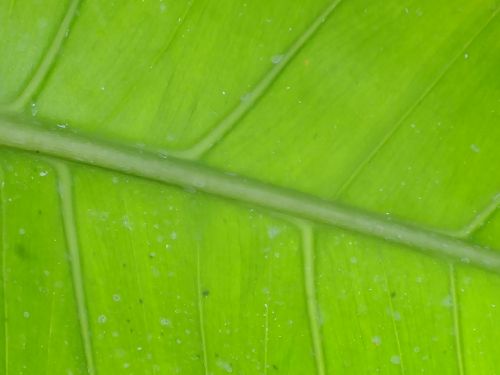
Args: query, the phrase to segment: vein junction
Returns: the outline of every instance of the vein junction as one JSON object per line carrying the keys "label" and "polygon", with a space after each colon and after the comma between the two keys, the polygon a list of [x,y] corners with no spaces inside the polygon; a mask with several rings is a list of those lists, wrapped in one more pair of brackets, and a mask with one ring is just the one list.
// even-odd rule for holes
{"label": "vein junction", "polygon": [[0,145],[44,154],[50,156],[91,165],[173,185],[192,188],[214,195],[249,204],[256,205],[294,216],[380,238],[411,247],[429,255],[445,257],[458,262],[468,263],[500,274],[500,253],[447,235],[355,209],[332,202],[325,201],[311,195],[222,172],[214,169],[201,166],[193,162],[142,151],[84,138],[73,133],[51,130],[39,125],[35,126],[9,118],[0,118]]}

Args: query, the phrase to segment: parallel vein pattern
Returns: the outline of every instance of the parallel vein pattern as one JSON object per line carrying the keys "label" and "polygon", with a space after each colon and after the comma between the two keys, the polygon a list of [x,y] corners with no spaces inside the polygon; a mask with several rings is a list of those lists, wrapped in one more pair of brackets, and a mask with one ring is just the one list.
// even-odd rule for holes
{"label": "parallel vein pattern", "polygon": [[78,9],[80,4],[80,0],[72,0],[51,44],[42,58],[40,63],[26,87],[23,90],[16,100],[6,106],[3,110],[18,111],[23,109],[27,105],[29,101],[43,83],[48,73],[54,64],[68,34],[72,23],[77,15]]}
{"label": "parallel vein pattern", "polygon": [[[175,29],[172,35],[165,43],[162,47],[160,51],[154,58],[151,64],[151,68],[155,67],[164,56],[171,47],[174,41],[178,38],[193,7],[194,1],[189,1],[186,9],[182,16],[178,19],[182,20],[175,27]],[[116,117],[126,104],[130,97],[137,89],[137,84],[134,84],[125,92],[120,101],[119,100],[116,104],[109,112],[106,116],[103,121],[104,123],[109,122],[112,118]]]}
{"label": "parallel vein pattern", "polygon": [[337,6],[340,4],[341,0],[334,0],[305,31],[292,45],[282,58],[263,78],[245,98],[233,111],[211,130],[198,142],[187,150],[175,152],[171,152],[174,156],[187,159],[197,159],[207,152],[229,132],[232,130],[239,120],[243,118],[247,113],[267,91],[271,85],[297,54],[313,37],[321,26],[328,18]]}
{"label": "parallel vein pattern", "polygon": [[382,149],[395,134],[405,121],[419,106],[437,86],[450,70],[450,69],[459,59],[464,53],[488,27],[494,19],[500,10],[499,6],[487,20],[485,24],[475,33],[463,47],[442,69],[435,79],[431,83],[422,93],[417,99],[403,114],[390,130],[382,137],[380,141],[373,149],[369,151],[367,155],[357,166],[336,192],[335,196],[338,197],[354,182],[361,172]]}
{"label": "parallel vein pattern", "polygon": [[[317,375],[327,375],[320,316],[316,290],[315,255],[315,242],[313,228],[307,220],[342,228],[407,246],[431,256],[446,257],[453,262],[469,264],[500,274],[500,252],[469,243],[465,239],[484,224],[497,208],[500,201],[499,194],[462,230],[451,233],[441,233],[437,230],[427,229],[319,199],[315,196],[210,169],[191,161],[201,158],[237,126],[240,121],[251,111],[302,49],[316,34],[342,0],[334,0],[327,7],[253,89],[226,117],[189,149],[172,153],[173,158],[87,139],[65,131],[49,131],[41,125],[0,116],[0,145],[43,154],[59,160],[53,162],[59,175],[58,184],[62,218],[67,245],[82,340],[88,374],[96,374],[94,351],[90,328],[73,202],[72,179],[68,166],[60,160],[78,162],[164,183],[200,191],[247,204],[260,206],[299,218],[294,221],[301,231],[303,266],[303,277],[307,315]],[[498,13],[499,8],[450,61],[442,67],[438,74],[409,107],[403,110],[399,118],[360,162],[336,193],[337,198],[343,193],[393,137],[408,118],[440,83],[463,54],[489,26]],[[66,35],[78,11],[80,0],[73,0],[50,47],[25,89],[15,101],[3,109],[7,111],[22,111],[39,90],[55,62]],[[454,263],[450,263],[448,276],[452,306],[452,317],[458,374],[463,375],[465,371],[458,292],[456,284],[457,270]],[[200,249],[196,247],[196,269],[197,315],[200,332],[200,347],[195,347],[196,353],[201,349],[204,375],[211,374],[208,359],[201,274]],[[393,332],[398,354],[391,362],[398,365],[402,374],[411,367],[411,358],[402,349],[388,277],[384,270],[386,288]],[[8,374],[8,345],[6,283],[6,243],[3,235],[3,274],[5,333],[5,370]],[[264,303],[264,374],[269,373],[269,305]],[[2,224],[5,228],[6,217],[3,189],[0,189],[2,209]],[[147,332],[148,326],[148,310],[140,308]],[[140,294],[144,295],[139,276],[135,275]],[[116,111],[129,99],[126,94]],[[333,362],[340,361],[334,354]],[[133,263],[140,261],[132,256]],[[170,40],[164,49],[169,49]],[[161,57],[163,50],[154,63]]]}

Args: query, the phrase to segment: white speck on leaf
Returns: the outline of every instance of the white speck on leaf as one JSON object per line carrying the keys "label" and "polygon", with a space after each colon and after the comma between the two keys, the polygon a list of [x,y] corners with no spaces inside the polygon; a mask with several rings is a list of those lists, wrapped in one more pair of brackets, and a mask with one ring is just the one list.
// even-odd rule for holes
{"label": "white speck on leaf", "polygon": [[459,260],[463,263],[468,264],[470,263],[470,258],[466,257],[463,257]]}
{"label": "white speck on leaf", "polygon": [[243,102],[248,102],[252,100],[253,98],[253,94],[254,93],[250,92],[245,94],[239,99]]}
{"label": "white speck on leaf", "polygon": [[130,221],[129,217],[126,215],[125,215],[122,220],[122,225],[130,231],[133,229],[132,223]]}
{"label": "white speck on leaf", "polygon": [[97,320],[99,324],[105,324],[107,322],[107,318],[104,314],[100,314],[102,315],[99,315]]}
{"label": "white speck on leaf", "polygon": [[161,325],[167,327],[165,326],[170,326],[171,324],[170,320],[165,318],[161,318],[160,321],[160,323]]}
{"label": "white speck on leaf", "polygon": [[273,239],[279,235],[281,231],[279,228],[275,227],[270,227],[267,232],[270,239]]}
{"label": "white speck on leaf", "polygon": [[271,57],[271,61],[273,64],[277,64],[281,63],[284,57],[284,55],[278,54],[280,55],[275,55]]}
{"label": "white speck on leaf", "polygon": [[473,152],[478,153],[480,152],[480,147],[475,144],[471,144],[470,147],[470,148]]}
{"label": "white speck on leaf", "polygon": [[397,311],[395,311],[391,312],[389,308],[387,311],[387,312],[389,316],[393,316],[391,317],[396,321],[400,321],[401,319],[401,314]]}
{"label": "white speck on leaf", "polygon": [[451,296],[449,295],[442,300],[442,306],[449,308],[453,306],[453,301]]}
{"label": "white speck on leaf", "polygon": [[227,372],[228,373],[232,373],[233,371],[232,365],[229,363],[220,359],[218,359],[216,363],[217,366],[221,369]]}
{"label": "white speck on leaf", "polygon": [[168,134],[166,137],[166,139],[168,142],[172,142],[176,141],[177,137],[176,136],[172,134]]}
{"label": "white speck on leaf", "polygon": [[38,111],[37,106],[36,108],[36,103],[34,102],[32,103],[31,104],[31,113],[34,118],[37,115]]}
{"label": "white speck on leaf", "polygon": [[397,355],[393,355],[390,360],[392,364],[399,365],[400,365],[401,361],[400,357]]}

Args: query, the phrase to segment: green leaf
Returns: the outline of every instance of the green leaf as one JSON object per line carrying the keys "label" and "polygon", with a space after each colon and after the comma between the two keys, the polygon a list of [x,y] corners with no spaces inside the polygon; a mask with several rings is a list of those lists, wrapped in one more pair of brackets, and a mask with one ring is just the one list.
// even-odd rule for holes
{"label": "green leaf", "polygon": [[291,2],[199,1],[6,1],[0,2],[0,169],[1,247],[0,372],[7,374],[397,374],[495,374],[500,353],[500,212],[500,78],[500,21],[497,1],[361,0]]}

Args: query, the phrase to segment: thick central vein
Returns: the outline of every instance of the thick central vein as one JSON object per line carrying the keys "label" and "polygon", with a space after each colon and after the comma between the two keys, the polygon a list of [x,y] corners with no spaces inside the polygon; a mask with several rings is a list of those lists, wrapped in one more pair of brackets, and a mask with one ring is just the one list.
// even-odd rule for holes
{"label": "thick central vein", "polygon": [[311,195],[245,178],[202,166],[193,162],[109,144],[85,138],[68,132],[49,130],[45,127],[29,125],[22,122],[0,117],[0,145],[39,153],[72,161],[79,162],[177,186],[193,188],[211,194],[245,203],[257,205],[291,215],[381,238],[390,241],[406,245],[432,256],[443,256],[453,260],[471,264],[500,274],[500,253],[450,236],[401,222],[382,216],[364,212],[354,208],[323,200]]}

